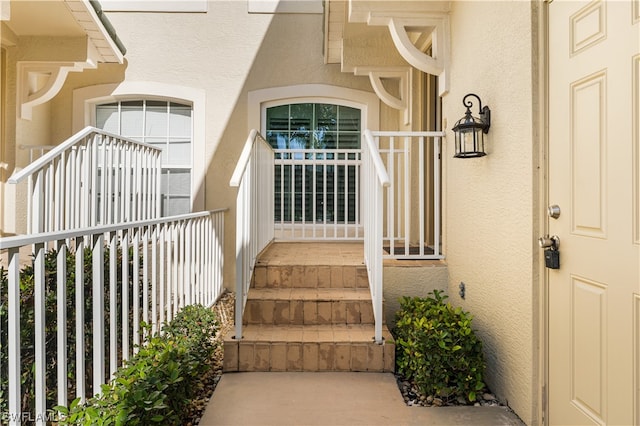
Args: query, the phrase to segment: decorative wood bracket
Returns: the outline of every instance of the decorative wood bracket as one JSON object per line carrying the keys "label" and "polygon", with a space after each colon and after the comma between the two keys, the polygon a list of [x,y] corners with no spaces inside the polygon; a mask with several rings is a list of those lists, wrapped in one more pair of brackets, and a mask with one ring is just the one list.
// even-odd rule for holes
{"label": "decorative wood bracket", "polygon": [[[409,125],[411,118],[411,70],[407,67],[402,68],[366,67],[356,67],[353,71],[355,75],[362,76],[368,76],[375,93],[387,105],[404,113],[404,124]],[[399,88],[399,97],[391,94],[383,84],[383,79],[392,80],[397,80]]]}
{"label": "decorative wood bracket", "polygon": [[[414,67],[426,73],[438,76],[439,82],[439,92],[441,96],[448,92],[449,88],[448,76],[450,44],[449,33],[449,16],[444,13],[435,13],[415,14],[410,17],[405,16],[399,17],[382,16],[371,13],[368,20],[368,25],[386,25],[389,29],[395,47],[403,58]],[[412,42],[409,32],[422,32],[428,34],[431,45],[431,56],[426,53]]]}
{"label": "decorative wood bracket", "polygon": [[81,62],[34,61],[22,61],[17,63],[17,93],[18,117],[27,120],[31,120],[33,108],[50,100],[60,91],[66,79],[69,72],[80,72],[88,68],[96,68],[98,64],[89,58],[87,61]]}

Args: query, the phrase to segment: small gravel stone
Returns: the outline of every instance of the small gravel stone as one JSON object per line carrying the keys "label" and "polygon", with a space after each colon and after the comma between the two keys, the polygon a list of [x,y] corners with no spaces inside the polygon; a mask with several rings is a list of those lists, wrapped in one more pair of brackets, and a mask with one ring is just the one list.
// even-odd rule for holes
{"label": "small gravel stone", "polygon": [[439,407],[443,405],[443,400],[439,398],[434,398],[433,403],[434,405]]}
{"label": "small gravel stone", "polygon": [[431,396],[429,396],[426,398],[426,402],[429,404],[432,404],[434,399],[433,396],[429,395]]}
{"label": "small gravel stone", "polygon": [[484,393],[483,395],[483,399],[487,401],[490,401],[495,400],[495,396],[492,394],[488,393]]}

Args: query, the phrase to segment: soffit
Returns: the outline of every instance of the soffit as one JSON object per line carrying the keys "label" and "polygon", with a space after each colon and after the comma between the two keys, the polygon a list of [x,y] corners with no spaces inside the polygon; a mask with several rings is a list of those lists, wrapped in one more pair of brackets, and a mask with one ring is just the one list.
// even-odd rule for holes
{"label": "soffit", "polygon": [[98,55],[97,60],[101,62],[115,62],[122,63],[123,55],[88,0],[15,0],[10,2],[9,11],[9,20],[5,21],[6,25],[10,28],[17,37],[29,36],[38,37],[79,37],[86,36]]}

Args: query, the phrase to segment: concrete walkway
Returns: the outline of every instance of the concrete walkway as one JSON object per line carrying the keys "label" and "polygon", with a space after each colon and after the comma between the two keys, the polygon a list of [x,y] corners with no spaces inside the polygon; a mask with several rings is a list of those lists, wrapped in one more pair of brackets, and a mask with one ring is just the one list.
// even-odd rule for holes
{"label": "concrete walkway", "polygon": [[199,425],[423,425],[523,425],[516,415],[504,407],[408,407],[404,402],[393,375],[389,373],[350,373],[346,372],[298,373],[255,372],[251,373],[228,373],[223,375]]}

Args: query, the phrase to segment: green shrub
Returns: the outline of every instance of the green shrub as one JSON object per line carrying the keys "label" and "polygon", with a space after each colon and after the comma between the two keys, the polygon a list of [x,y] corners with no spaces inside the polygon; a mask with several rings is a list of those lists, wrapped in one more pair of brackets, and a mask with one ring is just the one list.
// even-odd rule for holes
{"label": "green shrub", "polygon": [[[20,273],[20,296],[21,392],[21,413],[35,412],[35,379],[34,375],[35,357],[35,315],[34,302],[35,282],[34,263],[22,267]],[[46,396],[48,408],[54,407],[57,400],[56,372],[57,366],[57,330],[59,326],[57,318],[57,251],[52,249],[44,252],[45,343]],[[68,370],[67,376],[69,395],[75,395],[76,314],[75,297],[76,290],[75,275],[76,253],[69,249],[66,253],[66,266],[67,272],[65,297],[67,316],[66,326],[67,330]],[[7,270],[0,264],[0,413],[8,412],[7,388],[8,384],[8,289]],[[82,253],[84,269],[83,293],[85,318],[84,331],[85,339],[84,354],[86,366],[85,371],[86,380],[90,381],[93,374],[93,340],[92,307],[93,303],[92,276],[92,250],[86,247]],[[121,311],[123,286],[121,277],[122,263],[122,250],[118,249],[116,254],[117,270],[116,296],[117,316]],[[110,309],[110,301],[109,284],[104,286],[104,300],[105,304],[103,308],[105,324],[109,325]],[[109,272],[110,260],[110,251],[106,246],[104,254],[104,270]],[[132,293],[134,278],[130,275],[128,284],[129,300],[133,300]],[[109,334],[105,332],[105,358],[109,353]],[[122,333],[118,329],[117,346],[122,347]],[[129,253],[129,267],[132,271],[133,252]],[[105,374],[108,374],[108,358],[106,358]],[[130,321],[130,336],[132,333],[132,321]]]}
{"label": "green shrub", "polygon": [[219,326],[214,312],[201,305],[185,307],[169,324],[164,327],[161,334],[152,336],[135,356],[118,369],[113,380],[102,387],[102,394],[89,400],[82,406],[77,399],[72,403],[70,408],[56,407],[64,419],[59,424],[113,425],[182,424],[187,408],[196,388],[195,383],[212,365],[206,361],[213,355],[217,345],[216,336]]}
{"label": "green shrub", "polygon": [[477,400],[477,393],[485,388],[483,377],[485,366],[481,342],[472,331],[472,317],[460,308],[455,308],[449,303],[444,303],[447,296],[435,290],[426,298],[409,298],[405,297],[401,299],[401,310],[396,313],[396,327],[394,331],[396,339],[396,363],[398,373],[407,379],[413,381],[425,395],[432,395],[448,401],[461,397],[471,402]]}

